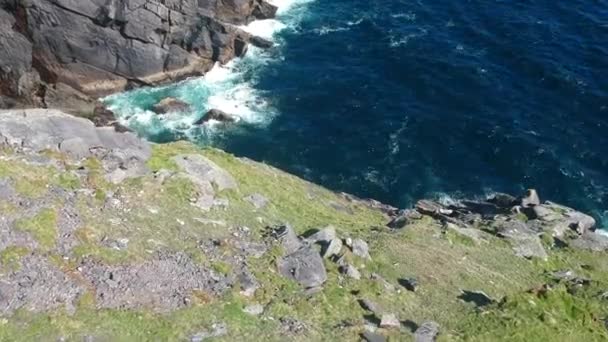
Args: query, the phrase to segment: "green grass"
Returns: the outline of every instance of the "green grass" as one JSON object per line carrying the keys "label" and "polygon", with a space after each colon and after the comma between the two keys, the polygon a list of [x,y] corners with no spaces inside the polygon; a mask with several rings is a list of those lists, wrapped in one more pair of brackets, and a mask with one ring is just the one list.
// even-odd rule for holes
{"label": "green grass", "polygon": [[57,239],[57,219],[55,210],[51,209],[44,209],[34,217],[17,220],[14,227],[17,229],[26,232],[32,235],[39,244],[42,249],[48,250],[54,247]]}
{"label": "green grass", "polygon": [[11,271],[15,271],[19,269],[21,265],[21,258],[26,255],[30,252],[27,248],[15,246],[9,246],[0,252],[0,269]]}

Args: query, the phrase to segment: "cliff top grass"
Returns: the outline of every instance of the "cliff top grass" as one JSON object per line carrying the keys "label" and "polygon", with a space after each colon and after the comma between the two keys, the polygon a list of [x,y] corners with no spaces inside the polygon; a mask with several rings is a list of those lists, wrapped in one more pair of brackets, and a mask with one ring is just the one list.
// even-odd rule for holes
{"label": "cliff top grass", "polygon": [[[0,318],[0,341],[51,340],[81,340],[88,336],[96,340],[195,340],[202,335],[220,341],[250,340],[252,336],[270,341],[358,340],[368,326],[377,325],[377,317],[359,305],[361,298],[375,302],[385,313],[393,313],[402,321],[401,328],[377,328],[376,332],[392,341],[414,340],[411,330],[425,321],[436,321],[442,329],[438,340],[587,341],[608,339],[604,321],[608,314],[608,302],[600,295],[608,289],[608,263],[605,253],[578,250],[556,246],[552,238],[543,240],[548,259],[518,257],[506,240],[481,230],[483,238],[480,242],[447,229],[438,219],[426,215],[398,229],[387,228],[389,218],[377,208],[323,188],[269,166],[209,148],[202,149],[185,142],[155,145],[147,165],[151,172],[114,184],[106,179],[103,165],[93,157],[76,163],[60,153],[46,153],[44,163],[6,149],[0,153],[0,182],[7,191],[0,191],[0,236],[0,276],[14,282],[35,256],[45,259],[72,284],[79,288],[70,304],[61,301],[42,307],[27,303]],[[185,305],[163,311],[152,306],[132,307],[103,307],[100,292],[110,290],[92,281],[84,270],[93,265],[117,274],[137,265],[154,265],[160,253],[183,253],[202,269],[230,285],[218,293],[203,288],[190,291]],[[347,278],[336,263],[326,258],[327,280],[319,292],[310,294],[278,272],[277,263],[284,251],[267,240],[268,227],[290,224],[298,234],[309,235],[311,231],[334,225],[340,239],[362,239],[369,244],[371,260],[360,258],[347,249],[344,258],[361,272],[361,279]],[[203,194],[200,184],[184,173],[173,158],[182,155],[202,155],[228,173],[238,186],[220,191],[213,183],[214,205],[202,210],[197,201]],[[563,282],[554,283],[551,273],[568,269],[591,282],[574,289]],[[260,285],[252,297],[242,294],[242,280],[236,275],[245,265]],[[461,299],[463,291],[481,292],[493,300],[482,308]],[[242,311],[252,304],[263,304],[264,312],[257,316]],[[408,291],[399,281],[406,278],[416,278],[417,291]],[[244,253],[245,246],[263,246],[266,251],[260,256]],[[257,206],[249,197],[255,193],[266,199],[265,205]],[[214,334],[223,323],[228,332]],[[536,290],[549,283],[552,290]]]}

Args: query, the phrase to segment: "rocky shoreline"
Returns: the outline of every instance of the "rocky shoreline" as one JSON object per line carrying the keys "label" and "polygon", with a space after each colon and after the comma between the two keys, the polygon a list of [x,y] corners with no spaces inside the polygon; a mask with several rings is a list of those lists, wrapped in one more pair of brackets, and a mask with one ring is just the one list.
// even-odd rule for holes
{"label": "rocky shoreline", "polygon": [[205,74],[216,63],[223,64],[246,53],[249,43],[264,48],[272,46],[271,42],[237,28],[254,20],[274,18],[277,8],[264,0],[204,0],[132,0],[128,1],[108,0],[1,0],[0,5],[0,108],[55,108],[81,116],[93,116],[97,98],[136,87],[170,83]]}
{"label": "rocky shoreline", "polygon": [[[66,340],[155,339],[202,341],[207,339],[242,340],[253,335],[274,340],[399,340],[432,341],[438,339],[481,340],[560,337],[593,340],[608,336],[605,326],[608,283],[608,236],[596,232],[594,218],[570,208],[544,200],[533,190],[519,197],[499,193],[485,200],[463,200],[448,206],[432,200],[420,200],[414,208],[400,209],[345,194],[335,193],[260,163],[183,143],[156,145],[143,141],[131,133],[96,127],[90,122],[52,109],[0,111],[0,331],[0,341],[45,338]],[[519,327],[509,325],[514,318]]]}

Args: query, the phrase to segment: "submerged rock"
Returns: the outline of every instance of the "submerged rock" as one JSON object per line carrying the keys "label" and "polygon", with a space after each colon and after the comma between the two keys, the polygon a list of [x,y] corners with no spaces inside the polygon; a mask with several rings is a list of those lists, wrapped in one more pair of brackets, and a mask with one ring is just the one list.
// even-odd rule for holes
{"label": "submerged rock", "polygon": [[182,101],[175,98],[169,97],[165,98],[158,103],[153,106],[153,111],[158,114],[163,114],[177,112],[182,112],[182,113],[191,111],[191,107],[187,102]]}
{"label": "submerged rock", "polygon": [[211,109],[200,119],[193,124],[200,125],[213,120],[225,123],[232,123],[237,122],[239,118],[217,109]]}

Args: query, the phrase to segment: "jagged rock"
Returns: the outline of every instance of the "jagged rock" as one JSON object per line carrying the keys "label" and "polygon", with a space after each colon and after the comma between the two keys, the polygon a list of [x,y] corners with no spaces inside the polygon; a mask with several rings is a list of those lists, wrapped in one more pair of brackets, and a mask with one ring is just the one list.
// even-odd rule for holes
{"label": "jagged rock", "polygon": [[386,329],[395,328],[400,328],[400,322],[398,318],[397,318],[395,314],[384,314],[381,316],[381,320],[379,326],[382,328],[388,328]]}
{"label": "jagged rock", "polygon": [[422,219],[422,215],[418,212],[410,209],[407,209],[402,211],[386,225],[390,228],[397,229],[402,228],[406,225],[411,223],[414,220]]}
{"label": "jagged rock", "polygon": [[508,194],[500,193],[496,193],[492,198],[488,199],[488,202],[492,203],[501,208],[510,208],[518,204],[517,202],[517,198]]}
{"label": "jagged rock", "polygon": [[352,250],[353,254],[362,258],[367,259],[371,259],[371,257],[369,253],[369,249],[368,244],[364,241],[360,239],[354,239],[352,243]]}
{"label": "jagged rock", "polygon": [[261,209],[267,206],[267,205],[269,201],[266,197],[258,193],[255,193],[245,197],[244,199],[249,202],[257,209]]}
{"label": "jagged rock", "polygon": [[[9,6],[4,6],[0,15],[0,46],[7,47],[0,52],[0,78],[7,87],[0,87],[0,96],[16,98],[25,105],[44,106],[45,89],[72,89],[92,99],[127,89],[134,84],[138,86],[172,82],[204,74],[217,62],[224,63],[245,53],[252,36],[234,25],[246,24],[255,19],[268,19],[275,15],[276,7],[263,0],[200,1],[194,0],[169,1],[161,0],[142,1],[138,0],[113,1],[85,0],[76,1],[67,0],[28,0]],[[61,101],[66,96],[56,95],[57,104],[63,108]],[[255,37],[254,42],[260,46],[268,46]],[[92,111],[94,101],[90,101]]]}
{"label": "jagged rock", "polygon": [[153,106],[154,112],[158,114],[163,114],[177,112],[181,112],[183,113],[192,111],[189,104],[185,102],[171,97],[167,97],[169,98],[165,98],[158,103]]}
{"label": "jagged rock", "polygon": [[399,284],[406,288],[409,291],[415,292],[417,290],[418,286],[418,282],[416,278],[403,278],[398,280]]}
{"label": "jagged rock", "polygon": [[427,200],[421,200],[416,203],[416,210],[422,214],[434,216],[434,215],[439,214],[446,210],[442,205],[436,202],[431,201]]}
{"label": "jagged rock", "polygon": [[366,342],[385,342],[386,340],[387,339],[383,336],[379,334],[370,331],[366,331],[362,333],[361,336]]}
{"label": "jagged rock", "polygon": [[257,36],[251,36],[250,39],[250,43],[255,46],[261,48],[268,49],[266,48],[271,48],[274,44],[273,42],[264,38]]}
{"label": "jagged rock", "polygon": [[324,245],[321,255],[325,258],[331,257],[335,255],[339,255],[342,249],[343,244],[341,239],[337,238],[335,238],[330,241]]}
{"label": "jagged rock", "polygon": [[428,321],[421,324],[416,330],[414,334],[414,342],[435,342],[438,335],[439,335],[439,331],[440,327],[438,323],[432,321]]}
{"label": "jagged rock", "polygon": [[323,261],[318,252],[309,246],[304,246],[293,253],[283,257],[278,262],[278,267],[281,274],[297,282],[306,289],[319,287],[324,284],[327,279],[327,275]]}
{"label": "jagged rock", "polygon": [[538,194],[535,189],[528,189],[526,195],[527,196],[522,197],[520,204],[523,208],[531,207],[535,206],[540,205],[540,200]]}
{"label": "jagged rock", "polygon": [[243,309],[244,312],[255,316],[261,315],[264,311],[264,306],[263,306],[259,304],[254,304],[248,306]]}
{"label": "jagged rock", "polygon": [[223,111],[216,109],[211,109],[200,119],[195,122],[195,125],[200,125],[209,121],[213,120],[226,123],[231,123],[236,122],[238,121],[238,117],[229,114]]}
{"label": "jagged rock", "polygon": [[593,232],[586,232],[578,238],[572,241],[570,244],[571,247],[580,249],[589,250],[593,251],[598,252],[608,251],[608,236],[599,233]]}
{"label": "jagged rock", "polygon": [[509,220],[511,221],[506,221],[499,224],[499,235],[505,237],[511,243],[516,254],[521,257],[528,258],[536,257],[545,260],[549,257],[548,256],[538,235],[538,232],[532,230],[523,222],[515,220]]}
{"label": "jagged rock", "polygon": [[461,295],[457,297],[465,302],[470,303],[474,303],[477,307],[481,307],[489,305],[495,302],[494,300],[482,291],[475,291],[461,290]]}
{"label": "jagged rock", "polygon": [[327,226],[307,238],[307,240],[308,240],[312,242],[320,242],[327,243],[337,238],[337,235],[336,230],[334,226]]}
{"label": "jagged rock", "polygon": [[344,265],[339,267],[340,272],[351,278],[355,279],[356,280],[360,280],[361,278],[361,274],[357,269],[357,268],[350,264],[346,264]]}
{"label": "jagged rock", "polygon": [[292,227],[288,225],[284,225],[273,229],[273,234],[274,238],[278,240],[281,244],[285,255],[291,254],[295,252],[301,248],[303,244],[300,240],[295,232]]}

